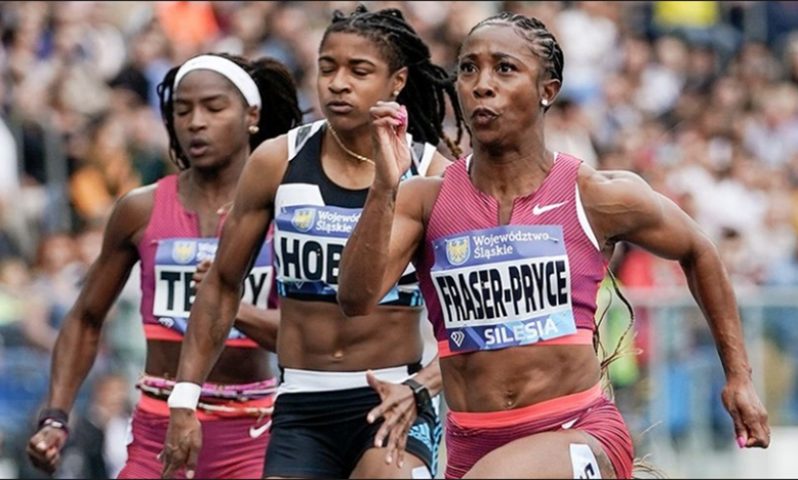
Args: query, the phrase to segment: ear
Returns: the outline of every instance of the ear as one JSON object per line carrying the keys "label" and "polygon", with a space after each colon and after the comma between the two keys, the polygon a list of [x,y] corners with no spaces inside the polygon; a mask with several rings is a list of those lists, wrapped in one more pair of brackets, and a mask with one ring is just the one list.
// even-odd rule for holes
{"label": "ear", "polygon": [[401,92],[405,86],[407,82],[408,74],[408,67],[402,67],[393,73],[391,80],[391,92]]}
{"label": "ear", "polygon": [[549,79],[540,81],[539,88],[539,94],[542,104],[545,100],[549,106],[553,103],[561,88],[561,81],[554,79]]}
{"label": "ear", "polygon": [[246,122],[247,126],[255,125],[255,126],[259,125],[260,118],[261,108],[255,106],[247,107]]}

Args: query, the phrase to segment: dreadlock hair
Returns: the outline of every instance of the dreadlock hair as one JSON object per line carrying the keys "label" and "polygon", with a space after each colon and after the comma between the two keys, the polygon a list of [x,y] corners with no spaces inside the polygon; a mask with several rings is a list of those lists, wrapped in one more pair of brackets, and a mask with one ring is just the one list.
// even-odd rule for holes
{"label": "dreadlock hair", "polygon": [[[353,33],[369,39],[381,49],[392,73],[403,67],[409,68],[406,86],[399,94],[397,101],[407,107],[409,119],[408,130],[414,139],[436,145],[443,140],[454,157],[460,157],[462,152],[458,145],[463,135],[463,115],[454,84],[454,77],[443,68],[431,62],[429,48],[407,22],[400,10],[392,8],[371,12],[361,3],[349,16],[338,10],[334,10],[332,22],[325,31],[321,44],[322,46],[330,33]],[[457,131],[457,138],[453,141],[443,132],[443,123],[446,112],[446,101],[447,95],[453,108]]]}
{"label": "dreadlock hair", "polygon": [[[264,141],[282,134],[301,123],[303,113],[298,106],[297,90],[292,76],[283,64],[269,57],[265,57],[252,61],[239,56],[223,53],[209,53],[234,62],[246,71],[252,78],[257,86],[262,102],[258,126],[258,132],[249,136],[251,152]],[[180,65],[169,70],[162,81],[157,87],[162,119],[165,125],[169,139],[170,158],[182,171],[190,166],[187,157],[180,147],[175,130],[173,112],[174,80]]]}
{"label": "dreadlock hair", "polygon": [[[502,12],[480,22],[469,31],[469,35],[479,28],[487,25],[502,24],[510,24],[523,37],[531,44],[531,49],[543,62],[544,71],[550,79],[554,79],[563,82],[563,73],[564,59],[562,50],[554,36],[541,21],[536,18],[507,12]],[[544,107],[544,111],[549,110],[550,105]]]}

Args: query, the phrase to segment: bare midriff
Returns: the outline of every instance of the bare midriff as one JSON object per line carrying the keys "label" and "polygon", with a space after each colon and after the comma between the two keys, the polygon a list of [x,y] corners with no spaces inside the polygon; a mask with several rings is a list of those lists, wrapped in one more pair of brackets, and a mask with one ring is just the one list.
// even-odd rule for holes
{"label": "bare midriff", "polygon": [[423,348],[419,322],[422,308],[383,306],[378,308],[370,315],[351,317],[344,316],[339,305],[331,302],[314,302],[280,298],[281,318],[277,347],[281,367],[288,368],[329,371],[355,371],[390,367],[414,363],[421,360]]}
{"label": "bare midriff", "polygon": [[530,345],[491,351],[484,351],[442,358],[440,362],[447,405],[452,411],[475,412],[491,412],[525,407],[547,400],[588,390],[598,382],[600,377],[600,365],[592,345]]}

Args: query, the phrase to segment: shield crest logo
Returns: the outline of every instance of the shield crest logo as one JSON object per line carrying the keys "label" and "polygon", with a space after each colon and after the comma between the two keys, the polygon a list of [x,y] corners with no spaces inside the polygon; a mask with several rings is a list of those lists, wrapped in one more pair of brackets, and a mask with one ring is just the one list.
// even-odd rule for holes
{"label": "shield crest logo", "polygon": [[447,258],[450,264],[456,266],[462,265],[464,263],[470,258],[470,244],[469,237],[465,236],[466,237],[460,237],[446,241],[446,252]]}
{"label": "shield crest logo", "polygon": [[306,208],[298,209],[294,212],[291,222],[293,226],[298,230],[302,232],[307,232],[313,227],[316,213],[314,209]]}
{"label": "shield crest logo", "polygon": [[188,264],[193,261],[196,254],[197,249],[195,241],[175,241],[172,250],[172,259],[179,264]]}

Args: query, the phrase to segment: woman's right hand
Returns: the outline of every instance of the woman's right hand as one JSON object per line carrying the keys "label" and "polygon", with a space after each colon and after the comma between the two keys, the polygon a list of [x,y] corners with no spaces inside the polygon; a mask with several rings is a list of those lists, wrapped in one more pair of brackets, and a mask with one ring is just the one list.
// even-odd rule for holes
{"label": "woman's right hand", "polygon": [[194,410],[183,408],[170,408],[170,418],[163,449],[159,456],[163,464],[161,478],[173,478],[181,468],[185,467],[185,477],[191,480],[194,476],[196,471],[198,457],[202,444],[202,434],[201,425]]}
{"label": "woman's right hand", "polygon": [[375,183],[390,188],[395,188],[410,165],[411,159],[409,146],[407,145],[406,136],[408,122],[407,111],[405,107],[395,102],[378,102],[375,106],[370,109],[372,132],[372,139],[375,155]]}
{"label": "woman's right hand", "polygon": [[30,438],[26,449],[28,456],[35,467],[51,475],[53,474],[60,460],[60,453],[67,440],[67,432],[62,429],[49,426],[44,426]]}

